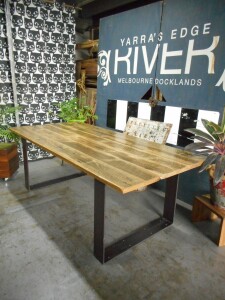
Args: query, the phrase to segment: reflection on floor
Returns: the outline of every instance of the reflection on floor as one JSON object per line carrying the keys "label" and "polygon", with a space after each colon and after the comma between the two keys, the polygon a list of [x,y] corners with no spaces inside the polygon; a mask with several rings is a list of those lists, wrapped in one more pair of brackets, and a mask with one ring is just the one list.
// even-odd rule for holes
{"label": "reflection on floor", "polygon": [[[103,265],[98,262],[93,255],[93,179],[87,176],[74,179],[30,192],[26,191],[24,184],[23,169],[21,165],[18,173],[11,179],[7,181],[0,180],[0,300],[41,300],[130,299],[183,299],[225,299],[225,247],[218,248],[213,242],[217,235],[219,224],[207,222],[192,224],[190,220],[190,210],[178,205],[174,224],[168,228]],[[143,192],[132,193],[124,196],[108,188],[106,188],[106,243],[114,240],[133,229],[146,223],[160,214],[162,209],[163,200],[159,193],[149,189]],[[74,169],[56,159],[50,159],[30,163],[31,176],[33,184],[39,180],[47,179],[74,172]]]}

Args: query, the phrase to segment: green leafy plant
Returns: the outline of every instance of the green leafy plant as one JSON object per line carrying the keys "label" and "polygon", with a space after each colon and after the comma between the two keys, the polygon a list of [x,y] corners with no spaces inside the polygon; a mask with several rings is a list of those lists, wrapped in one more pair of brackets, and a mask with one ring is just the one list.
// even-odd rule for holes
{"label": "green leafy plant", "polygon": [[60,103],[60,110],[59,117],[63,119],[64,121],[69,122],[87,122],[94,123],[94,121],[98,119],[98,117],[94,112],[93,107],[86,105],[83,104],[83,100],[75,97],[71,99],[71,100]]}
{"label": "green leafy plant", "polygon": [[14,142],[19,143],[20,139],[17,135],[10,130],[11,125],[7,122],[7,118],[10,117],[11,114],[14,114],[21,108],[17,107],[13,107],[6,105],[1,105],[0,108],[0,139],[1,139],[6,142]]}
{"label": "green leafy plant", "polygon": [[222,179],[224,175],[225,171],[225,113],[223,119],[220,125],[214,123],[214,122],[203,119],[202,120],[203,125],[207,132],[195,128],[191,128],[184,130],[194,134],[193,140],[197,140],[197,142],[190,144],[185,147],[185,150],[188,150],[196,154],[201,154],[207,155],[206,159],[205,159],[200,168],[199,172],[209,169],[212,164],[214,165],[214,172],[213,179],[214,185],[217,185]]}

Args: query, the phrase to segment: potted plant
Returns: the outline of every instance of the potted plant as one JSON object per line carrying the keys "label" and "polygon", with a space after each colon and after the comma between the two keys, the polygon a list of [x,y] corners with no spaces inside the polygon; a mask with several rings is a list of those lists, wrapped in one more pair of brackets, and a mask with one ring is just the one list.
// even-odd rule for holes
{"label": "potted plant", "polygon": [[206,158],[202,164],[200,168],[199,172],[206,170],[208,170],[210,178],[210,194],[212,203],[224,209],[225,209],[225,113],[224,115],[221,124],[215,124],[214,122],[203,119],[202,120],[203,125],[207,132],[194,128],[186,129],[186,131],[194,134],[194,140],[198,141],[186,146],[185,149],[195,153],[196,154],[206,155]]}
{"label": "potted plant", "polygon": [[94,112],[94,110],[91,106],[83,104],[83,100],[76,97],[75,97],[71,99],[71,100],[60,103],[60,110],[59,117],[63,119],[64,121],[69,122],[74,122],[87,123],[94,124],[94,123],[96,119],[97,121],[98,117]]}
{"label": "potted plant", "polygon": [[10,127],[9,121],[7,121],[7,119],[12,117],[10,116],[15,113],[19,108],[17,108],[5,105],[1,105],[0,108],[0,163],[0,178],[7,178],[12,176],[15,171],[19,168],[19,158],[17,149],[17,145],[19,142],[19,138],[16,134],[11,131],[10,130],[11,125]]}

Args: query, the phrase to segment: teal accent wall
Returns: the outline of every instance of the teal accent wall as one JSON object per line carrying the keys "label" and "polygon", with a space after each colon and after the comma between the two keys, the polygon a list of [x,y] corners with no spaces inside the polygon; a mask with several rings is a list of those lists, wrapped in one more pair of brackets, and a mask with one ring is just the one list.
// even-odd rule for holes
{"label": "teal accent wall", "polygon": [[[217,111],[222,115],[225,102],[225,0],[165,0],[101,19],[100,28],[99,62],[97,102],[98,126],[107,127],[107,99],[124,100],[138,102],[142,101],[143,96],[155,84],[159,87],[166,100],[162,105],[204,110]],[[186,202],[191,203],[194,195],[208,191],[207,177],[206,173],[199,175],[196,170],[181,176],[180,182],[179,197]]]}

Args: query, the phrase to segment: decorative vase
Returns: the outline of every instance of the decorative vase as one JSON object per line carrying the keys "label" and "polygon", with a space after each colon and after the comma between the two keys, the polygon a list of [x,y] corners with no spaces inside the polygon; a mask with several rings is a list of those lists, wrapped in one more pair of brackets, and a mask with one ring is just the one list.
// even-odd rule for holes
{"label": "decorative vase", "polygon": [[214,185],[213,180],[214,170],[214,166],[213,166],[207,171],[209,171],[210,181],[210,196],[212,204],[219,207],[220,208],[225,210],[225,175],[222,179],[217,185]]}

